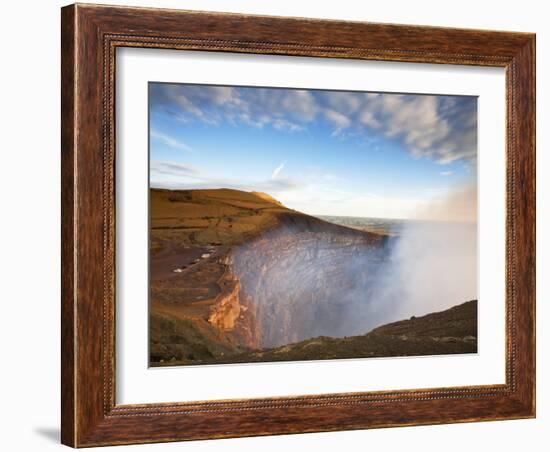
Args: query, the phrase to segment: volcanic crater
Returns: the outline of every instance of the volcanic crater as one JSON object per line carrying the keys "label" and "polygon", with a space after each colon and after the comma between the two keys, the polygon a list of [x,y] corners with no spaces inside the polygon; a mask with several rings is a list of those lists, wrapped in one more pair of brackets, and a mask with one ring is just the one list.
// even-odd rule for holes
{"label": "volcanic crater", "polygon": [[270,361],[475,352],[477,348],[477,305],[475,300],[428,320],[443,325],[437,334],[420,334],[418,319],[410,319],[400,326],[400,335],[393,334],[395,329],[372,329],[381,326],[373,321],[391,307],[376,303],[379,284],[385,270],[394,238],[387,235],[342,226],[289,209],[267,194],[226,189],[206,190],[174,190],[150,189],[150,362],[151,366],[259,361]]}

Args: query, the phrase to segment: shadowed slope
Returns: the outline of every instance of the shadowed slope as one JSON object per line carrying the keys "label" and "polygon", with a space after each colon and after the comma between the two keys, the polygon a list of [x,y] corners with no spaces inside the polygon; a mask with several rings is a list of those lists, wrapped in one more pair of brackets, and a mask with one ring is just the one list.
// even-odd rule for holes
{"label": "shadowed slope", "polygon": [[[236,353],[232,356],[220,356],[216,358],[193,362],[196,364],[211,364],[257,362],[314,360],[325,359],[360,358],[433,355],[477,353],[477,299],[451,308],[447,310],[389,324],[376,328],[367,334],[341,338],[319,337],[271,349]],[[172,361],[172,364],[181,364],[192,363],[188,360]]]}

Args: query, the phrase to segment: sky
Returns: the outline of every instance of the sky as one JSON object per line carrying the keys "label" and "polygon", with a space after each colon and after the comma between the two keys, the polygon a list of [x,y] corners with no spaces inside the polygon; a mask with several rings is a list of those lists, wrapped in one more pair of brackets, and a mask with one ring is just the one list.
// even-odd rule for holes
{"label": "sky", "polygon": [[[477,146],[477,98],[468,96],[425,95],[202,85],[149,83],[150,187],[178,189],[223,188],[266,192],[288,207],[313,215],[330,215],[387,218],[418,218],[421,213],[443,211],[432,207],[443,200],[475,187]],[[443,213],[431,219],[448,220]]]}

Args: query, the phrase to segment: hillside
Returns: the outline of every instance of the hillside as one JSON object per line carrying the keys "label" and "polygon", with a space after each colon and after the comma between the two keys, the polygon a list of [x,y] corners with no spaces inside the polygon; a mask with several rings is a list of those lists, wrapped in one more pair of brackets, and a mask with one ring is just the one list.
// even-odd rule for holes
{"label": "hillside", "polygon": [[[173,357],[175,349],[181,355],[182,346],[174,348],[166,334],[167,330],[185,331],[186,340],[198,344],[189,354],[195,356],[214,356],[225,352],[259,347],[263,344],[276,345],[276,341],[299,340],[301,335],[273,332],[278,322],[287,323],[285,332],[296,328],[286,320],[274,317],[259,304],[270,304],[273,291],[297,277],[301,278],[304,290],[314,290],[322,296],[322,287],[311,288],[306,283],[310,277],[307,273],[316,264],[320,276],[329,269],[338,269],[338,263],[360,248],[381,242],[382,236],[369,234],[322,220],[287,208],[267,194],[226,189],[185,191],[152,189],[150,193],[150,289],[151,357],[153,361]],[[262,296],[251,293],[250,286],[263,287]],[[312,245],[322,244],[324,251],[311,252]],[[313,326],[302,325],[303,334],[308,335]],[[295,302],[290,295],[287,301]],[[304,317],[306,310],[300,308]],[[301,291],[296,291],[296,299]],[[303,303],[305,308],[311,304]]]}
{"label": "hillside", "polygon": [[150,189],[151,250],[154,255],[162,250],[167,241],[173,241],[180,245],[195,246],[232,246],[239,245],[274,227],[284,225],[310,231],[331,231],[343,234],[359,235],[355,230],[313,217],[288,208],[266,193],[258,192],[247,192],[230,189],[178,190]]}
{"label": "hillside", "polygon": [[229,189],[178,191],[174,190],[150,189],[151,245],[154,252],[161,251],[164,240],[174,240],[183,245],[235,245],[243,242],[248,238],[276,224],[278,214],[292,212],[266,194],[245,192]]}

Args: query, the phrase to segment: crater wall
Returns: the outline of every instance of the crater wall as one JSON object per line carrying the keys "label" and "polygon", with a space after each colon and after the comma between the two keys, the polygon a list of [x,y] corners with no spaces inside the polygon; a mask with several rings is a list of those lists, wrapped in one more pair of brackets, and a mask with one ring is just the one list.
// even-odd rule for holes
{"label": "crater wall", "polygon": [[[274,347],[318,336],[340,337],[361,334],[380,324],[384,308],[373,303],[378,280],[385,265],[388,254],[387,238],[339,227],[322,222],[317,225],[304,224],[299,217],[283,221],[280,227],[274,228],[246,244],[234,249],[231,256],[231,271],[240,281],[240,301],[253,310],[257,325],[258,346],[262,348]],[[310,217],[304,217],[311,223]]]}

